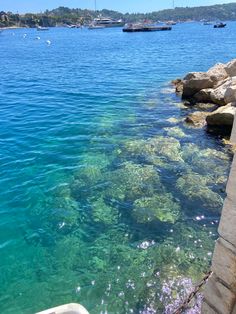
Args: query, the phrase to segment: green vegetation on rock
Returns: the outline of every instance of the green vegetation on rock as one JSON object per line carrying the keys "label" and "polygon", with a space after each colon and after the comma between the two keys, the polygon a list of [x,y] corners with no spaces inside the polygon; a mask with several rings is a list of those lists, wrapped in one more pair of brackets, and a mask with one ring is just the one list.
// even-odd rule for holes
{"label": "green vegetation on rock", "polygon": [[180,215],[180,208],[179,204],[173,201],[173,196],[169,193],[164,193],[160,195],[156,194],[152,197],[144,197],[135,201],[134,203],[133,216],[137,221],[137,222],[144,223],[150,222],[154,220],[158,220],[164,222],[175,223]]}

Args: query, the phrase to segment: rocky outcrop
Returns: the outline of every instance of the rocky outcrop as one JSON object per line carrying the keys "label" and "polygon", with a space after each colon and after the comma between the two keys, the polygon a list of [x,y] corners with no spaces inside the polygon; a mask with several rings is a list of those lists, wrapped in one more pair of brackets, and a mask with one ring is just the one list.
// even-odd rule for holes
{"label": "rocky outcrop", "polygon": [[236,76],[234,76],[234,78],[233,76],[230,84],[227,89],[225,93],[225,103],[236,102]]}
{"label": "rocky outcrop", "polygon": [[196,100],[198,102],[208,103],[212,102],[211,96],[211,92],[214,90],[211,88],[206,88],[208,89],[203,89],[198,92],[193,96],[194,100]]}
{"label": "rocky outcrop", "polygon": [[228,88],[230,88],[232,79],[228,79],[221,85],[216,88],[211,90],[210,95],[210,97],[213,103],[218,104],[218,105],[223,106],[227,104],[225,97],[226,92]]}
{"label": "rocky outcrop", "polygon": [[236,59],[235,59],[231,61],[225,65],[225,70],[227,74],[229,77],[233,77],[236,76]]}
{"label": "rocky outcrop", "polygon": [[189,98],[193,97],[196,93],[203,89],[212,88],[214,88],[213,87],[215,83],[211,78],[210,75],[204,72],[192,72],[185,76],[183,82],[183,92],[182,97],[185,98]]}
{"label": "rocky outcrop", "polygon": [[217,64],[211,68],[207,71],[207,73],[210,77],[210,78],[214,83],[215,86],[217,86],[219,82],[223,81],[224,80],[228,77],[228,73],[226,71],[226,66],[223,64]]}
{"label": "rocky outcrop", "polygon": [[223,127],[231,127],[233,126],[234,118],[236,111],[236,106],[235,108],[234,104],[228,104],[228,105],[220,107],[216,110],[214,111],[206,117],[207,124],[210,126]]}
{"label": "rocky outcrop", "polygon": [[173,80],[172,83],[175,87],[176,93],[181,93],[182,95],[183,91],[183,80],[181,79],[175,79],[177,80]]}
{"label": "rocky outcrop", "polygon": [[199,109],[204,111],[197,111],[188,115],[185,121],[195,126],[204,126],[207,122],[207,125],[215,127],[221,127],[222,129],[225,127],[230,129],[232,127],[236,110],[235,104],[236,102],[236,58],[226,64],[217,64],[211,68],[206,72],[192,72],[186,75],[183,80],[179,79],[173,82],[175,83],[177,93],[182,93],[182,98],[188,102],[188,104],[196,108],[199,108],[198,104],[201,103],[201,108],[203,103],[207,104],[209,109],[209,104],[217,105],[219,108],[212,112],[206,112],[207,108]]}

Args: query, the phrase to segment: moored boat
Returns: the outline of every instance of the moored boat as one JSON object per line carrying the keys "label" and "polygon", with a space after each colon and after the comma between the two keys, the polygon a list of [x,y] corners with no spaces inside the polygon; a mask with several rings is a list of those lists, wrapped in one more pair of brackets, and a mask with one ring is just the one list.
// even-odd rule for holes
{"label": "moored boat", "polygon": [[96,25],[90,24],[88,27],[89,30],[102,29],[106,28],[105,27],[101,25]]}
{"label": "moored boat", "polygon": [[167,20],[166,25],[176,25],[178,23],[174,21],[168,21]]}
{"label": "moored boat", "polygon": [[143,32],[160,31],[168,31],[172,29],[172,27],[170,26],[162,26],[153,24],[149,24],[137,23],[135,24],[128,24],[123,28],[123,32]]}
{"label": "moored boat", "polygon": [[214,28],[223,28],[228,24],[224,23],[220,22],[222,23],[218,23],[214,25]]}
{"label": "moored boat", "polygon": [[[115,19],[107,18],[99,16],[99,17],[94,19],[93,22],[88,26],[91,27],[91,25],[93,30],[94,26],[98,26],[105,28],[116,27],[121,27],[125,25],[125,24],[122,19],[117,20]],[[95,27],[97,28],[99,27]]]}
{"label": "moored boat", "polygon": [[49,28],[40,26],[38,26],[37,29],[37,31],[45,31],[49,30]]}

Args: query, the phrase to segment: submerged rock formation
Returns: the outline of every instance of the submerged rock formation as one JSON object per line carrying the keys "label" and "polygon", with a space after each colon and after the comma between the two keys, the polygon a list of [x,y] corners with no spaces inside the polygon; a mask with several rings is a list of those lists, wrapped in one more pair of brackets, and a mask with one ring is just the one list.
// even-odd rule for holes
{"label": "submerged rock formation", "polygon": [[192,72],[186,75],[182,81],[178,79],[172,82],[176,87],[176,92],[182,94],[182,99],[187,100],[190,105],[194,107],[199,103],[211,103],[217,105],[218,107],[215,111],[206,113],[207,112],[198,112],[192,113],[186,118],[186,122],[198,126],[203,126],[206,124],[211,127],[224,128],[226,125],[230,131],[232,128],[236,110],[236,58],[226,64],[217,64],[211,68],[206,72]]}

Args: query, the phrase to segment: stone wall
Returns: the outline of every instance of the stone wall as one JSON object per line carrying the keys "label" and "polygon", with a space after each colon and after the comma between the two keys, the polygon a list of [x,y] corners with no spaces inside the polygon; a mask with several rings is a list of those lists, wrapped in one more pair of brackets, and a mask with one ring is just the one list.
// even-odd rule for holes
{"label": "stone wall", "polygon": [[[203,294],[204,294],[204,300],[201,313],[204,314],[236,314],[236,154],[235,154],[226,190],[227,196],[224,203],[218,233],[219,231],[219,237],[216,243],[212,261],[212,266],[211,268],[213,273],[206,284]],[[235,119],[231,137],[231,142],[236,145],[236,119]]]}

